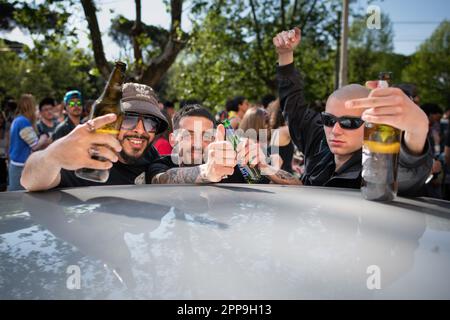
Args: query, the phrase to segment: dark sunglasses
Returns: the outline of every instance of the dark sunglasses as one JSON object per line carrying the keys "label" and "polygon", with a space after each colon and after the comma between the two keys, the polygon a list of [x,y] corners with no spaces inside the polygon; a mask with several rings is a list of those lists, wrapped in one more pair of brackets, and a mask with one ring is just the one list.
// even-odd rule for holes
{"label": "dark sunglasses", "polygon": [[142,119],[144,126],[145,130],[148,132],[156,132],[159,126],[159,121],[156,117],[150,116],[145,116],[140,114],[134,113],[125,113],[123,119],[121,128],[125,130],[131,130],[135,129],[137,125],[139,120]]}
{"label": "dark sunglasses", "polygon": [[77,102],[73,101],[70,101],[69,104],[70,107],[74,107],[75,105],[77,106],[81,106],[81,104],[82,106],[81,101],[75,101]]}
{"label": "dark sunglasses", "polygon": [[360,118],[356,117],[351,117],[345,116],[341,117],[337,117],[331,114],[322,111],[321,115],[323,124],[328,127],[334,127],[334,125],[338,122],[341,128],[343,129],[347,129],[352,130],[357,129],[362,126],[364,122],[365,121]]}

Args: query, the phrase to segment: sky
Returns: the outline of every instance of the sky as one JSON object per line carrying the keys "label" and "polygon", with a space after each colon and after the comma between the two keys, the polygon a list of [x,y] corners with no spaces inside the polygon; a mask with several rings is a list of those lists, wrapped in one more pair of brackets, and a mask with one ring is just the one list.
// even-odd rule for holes
{"label": "sky", "polygon": [[[382,1],[373,1],[372,4],[379,6],[382,12],[388,14],[393,22],[394,36],[394,52],[409,55],[413,53],[422,42],[430,36],[439,23],[445,19],[450,20],[450,0],[386,0]],[[110,24],[110,19],[119,13],[130,19],[135,19],[134,6],[134,0],[96,0],[97,6],[100,10],[97,14],[101,31],[103,35],[103,42],[107,58],[111,60],[119,58],[119,50],[116,44],[106,35]],[[168,28],[170,24],[170,15],[166,10],[162,0],[142,0],[142,16],[143,22]],[[79,34],[80,46],[86,48],[89,44],[87,29],[87,25],[84,21],[84,15],[81,4],[70,22],[77,24],[80,30]],[[0,37],[21,42],[32,45],[32,40],[28,35],[24,35],[17,27],[10,33],[0,33]],[[189,31],[191,26],[188,15],[189,9],[189,2],[184,7],[182,25],[183,31]],[[351,6],[364,12],[367,7],[368,0],[359,0]]]}

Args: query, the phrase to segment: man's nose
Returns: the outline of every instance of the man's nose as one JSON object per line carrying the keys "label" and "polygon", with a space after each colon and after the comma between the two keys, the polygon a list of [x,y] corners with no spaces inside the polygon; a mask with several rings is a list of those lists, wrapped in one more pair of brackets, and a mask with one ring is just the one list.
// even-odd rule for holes
{"label": "man's nose", "polygon": [[143,120],[141,119],[139,119],[137,124],[134,130],[136,132],[140,134],[145,134],[146,132],[145,127],[143,123]]}
{"label": "man's nose", "polygon": [[340,125],[339,122],[336,122],[332,129],[332,133],[336,135],[339,135],[343,133],[343,130]]}

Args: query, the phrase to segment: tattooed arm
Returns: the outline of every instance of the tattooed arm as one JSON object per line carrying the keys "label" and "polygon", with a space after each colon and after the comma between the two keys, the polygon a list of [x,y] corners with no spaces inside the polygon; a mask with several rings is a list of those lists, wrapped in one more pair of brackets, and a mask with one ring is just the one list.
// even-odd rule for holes
{"label": "tattooed arm", "polygon": [[291,185],[300,185],[302,184],[300,180],[292,174],[283,170],[280,169],[273,174],[267,176],[271,181],[271,182],[276,184]]}
{"label": "tattooed arm", "polygon": [[152,184],[195,184],[208,183],[213,182],[206,178],[206,170],[205,165],[199,165],[201,166],[190,167],[172,168],[165,172],[156,175],[152,180]]}
{"label": "tattooed arm", "polygon": [[223,125],[219,125],[216,131],[215,141],[208,146],[208,155],[206,163],[195,167],[183,167],[170,169],[163,173],[158,174],[152,179],[152,183],[159,184],[190,184],[194,183],[199,184],[215,182],[220,182],[224,176],[232,175],[237,162],[236,161],[236,154],[230,142],[224,140],[225,138],[225,130]]}

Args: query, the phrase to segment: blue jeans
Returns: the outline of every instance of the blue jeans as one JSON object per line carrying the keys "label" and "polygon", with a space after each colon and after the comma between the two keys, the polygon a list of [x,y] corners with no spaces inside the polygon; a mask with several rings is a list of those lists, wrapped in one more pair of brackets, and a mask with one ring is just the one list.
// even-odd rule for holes
{"label": "blue jeans", "polygon": [[9,162],[8,175],[8,186],[7,191],[10,191],[25,190],[20,183],[20,180],[23,169],[23,166],[17,166],[10,163]]}

